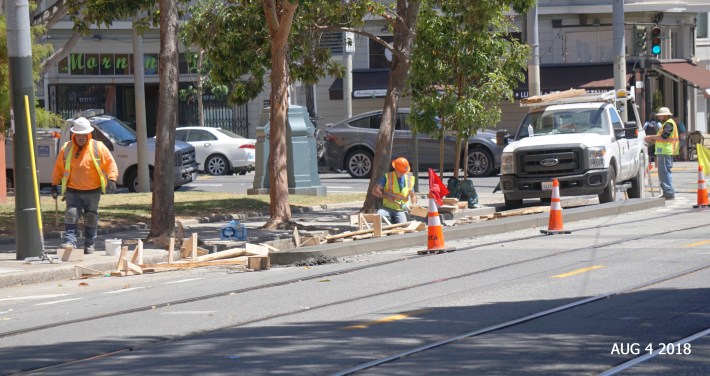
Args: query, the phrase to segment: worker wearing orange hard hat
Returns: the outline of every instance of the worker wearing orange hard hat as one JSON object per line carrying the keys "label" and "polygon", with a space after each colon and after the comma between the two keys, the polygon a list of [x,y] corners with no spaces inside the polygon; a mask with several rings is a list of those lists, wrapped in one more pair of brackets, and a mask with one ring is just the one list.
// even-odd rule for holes
{"label": "worker wearing orange hard hat", "polygon": [[410,166],[408,160],[402,156],[392,161],[392,166],[394,170],[387,173],[381,178],[372,190],[372,194],[376,197],[383,199],[382,208],[378,209],[378,213],[392,223],[402,223],[407,221],[408,201],[411,199],[412,204],[416,204],[417,198],[414,189],[415,178],[410,172]]}

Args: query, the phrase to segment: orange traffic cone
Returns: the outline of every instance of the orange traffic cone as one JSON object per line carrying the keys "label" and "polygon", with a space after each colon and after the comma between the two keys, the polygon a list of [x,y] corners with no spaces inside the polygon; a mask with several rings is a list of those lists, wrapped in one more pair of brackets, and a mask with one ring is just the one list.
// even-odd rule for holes
{"label": "orange traffic cone", "polygon": [[562,209],[560,200],[559,185],[558,179],[554,178],[553,181],[553,188],[551,198],[551,205],[549,219],[548,230],[540,230],[541,233],[548,234],[569,234],[572,232],[563,230]]}
{"label": "orange traffic cone", "polygon": [[697,205],[693,205],[693,208],[710,207],[710,202],[708,199],[708,193],[705,182],[703,174],[703,170],[702,165],[698,165],[698,178],[697,201]]}
{"label": "orange traffic cone", "polygon": [[455,251],[456,247],[446,247],[443,234],[443,230],[435,199],[431,198],[429,200],[428,215],[428,224],[427,228],[428,234],[427,250],[417,251],[418,254],[441,253]]}

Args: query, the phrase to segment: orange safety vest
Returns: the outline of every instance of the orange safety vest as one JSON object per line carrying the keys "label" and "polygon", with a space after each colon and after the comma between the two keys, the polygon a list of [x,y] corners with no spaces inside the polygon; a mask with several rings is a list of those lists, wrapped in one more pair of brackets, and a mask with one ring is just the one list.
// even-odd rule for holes
{"label": "orange safety vest", "polygon": [[[106,180],[105,175],[102,170],[96,157],[99,153],[98,149],[98,145],[95,140],[89,138],[87,146],[91,157],[100,178],[101,191],[105,194],[106,192]],[[65,153],[64,157],[65,163],[62,181],[61,194],[63,195],[66,191],[68,179],[70,175],[71,165],[71,157],[74,148],[74,144],[71,140],[64,144]],[[67,144],[72,144],[69,148]]]}

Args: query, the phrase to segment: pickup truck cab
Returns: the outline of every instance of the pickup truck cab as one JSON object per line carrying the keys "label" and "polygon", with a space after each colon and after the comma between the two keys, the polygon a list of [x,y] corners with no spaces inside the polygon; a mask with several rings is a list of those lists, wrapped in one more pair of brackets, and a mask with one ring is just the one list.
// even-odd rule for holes
{"label": "pickup truck cab", "polygon": [[558,178],[561,196],[598,195],[600,203],[616,201],[617,184],[627,184],[629,198],[641,198],[645,190],[644,174],[648,158],[644,140],[645,134],[639,120],[638,111],[632,97],[627,98],[630,120],[624,124],[615,104],[617,99],[615,91],[603,94],[557,95],[558,99],[546,100],[543,95],[541,100],[521,104],[532,108],[521,123],[512,142],[503,149],[500,183],[507,209],[521,207],[525,198],[537,198],[547,201],[551,198],[552,178]]}
{"label": "pickup truck cab", "polygon": [[[119,175],[117,184],[128,188],[130,192],[135,192],[138,184],[137,169],[138,164],[137,139],[135,132],[128,126],[113,116],[104,115],[102,110],[88,110],[79,115],[86,117],[94,128],[92,135],[93,139],[104,143],[111,152],[117,164]],[[52,181],[52,170],[58,153],[63,145],[71,138],[70,125],[73,119],[69,119],[67,126],[62,129],[51,132],[37,130],[36,155],[39,182],[41,186],[50,186]],[[175,190],[197,178],[198,164],[195,158],[195,148],[188,143],[176,140],[175,145],[174,185]],[[147,140],[149,171],[152,188],[153,166],[155,159],[156,139],[151,138]],[[14,165],[12,155],[12,147],[6,144],[7,172],[8,177],[13,176]],[[13,183],[12,179],[8,178],[8,183]]]}

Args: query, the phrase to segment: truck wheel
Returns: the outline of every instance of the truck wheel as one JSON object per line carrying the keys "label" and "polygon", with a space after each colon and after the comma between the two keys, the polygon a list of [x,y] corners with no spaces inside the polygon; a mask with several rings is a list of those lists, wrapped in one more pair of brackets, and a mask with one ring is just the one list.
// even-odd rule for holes
{"label": "truck wheel", "polygon": [[514,199],[510,198],[506,195],[504,195],[505,205],[506,209],[515,209],[519,208],[523,206],[523,200],[521,199]]}
{"label": "truck wheel", "polygon": [[346,165],[345,163],[346,171],[354,178],[369,178],[371,174],[372,170],[373,162],[373,158],[372,154],[368,151],[364,150],[356,150],[348,154],[346,158]]}
{"label": "truck wheel", "polygon": [[213,155],[206,159],[204,165],[205,171],[210,175],[214,176],[218,176],[225,175],[229,168],[229,164],[226,158],[220,155]]}
{"label": "truck wheel", "polygon": [[492,172],[494,168],[494,162],[490,152],[483,148],[478,146],[470,149],[468,155],[468,175],[472,177],[482,177],[489,176]]}
{"label": "truck wheel", "polygon": [[[628,198],[642,198],[645,191],[644,166],[640,163],[639,170],[638,168],[637,174],[631,181],[631,187],[627,190]],[[643,158],[640,158],[640,161],[643,161]]]}
{"label": "truck wheel", "polygon": [[[130,193],[131,192],[137,192],[138,186],[138,174],[137,169],[134,169],[128,176],[126,180],[127,184],[126,185]],[[151,166],[149,169],[149,183],[150,191],[152,192],[153,173],[153,169]]]}
{"label": "truck wheel", "polygon": [[601,203],[605,203],[614,202],[616,199],[616,181],[615,170],[612,168],[609,173],[609,179],[608,184],[605,188],[602,194],[598,195],[599,201]]}

